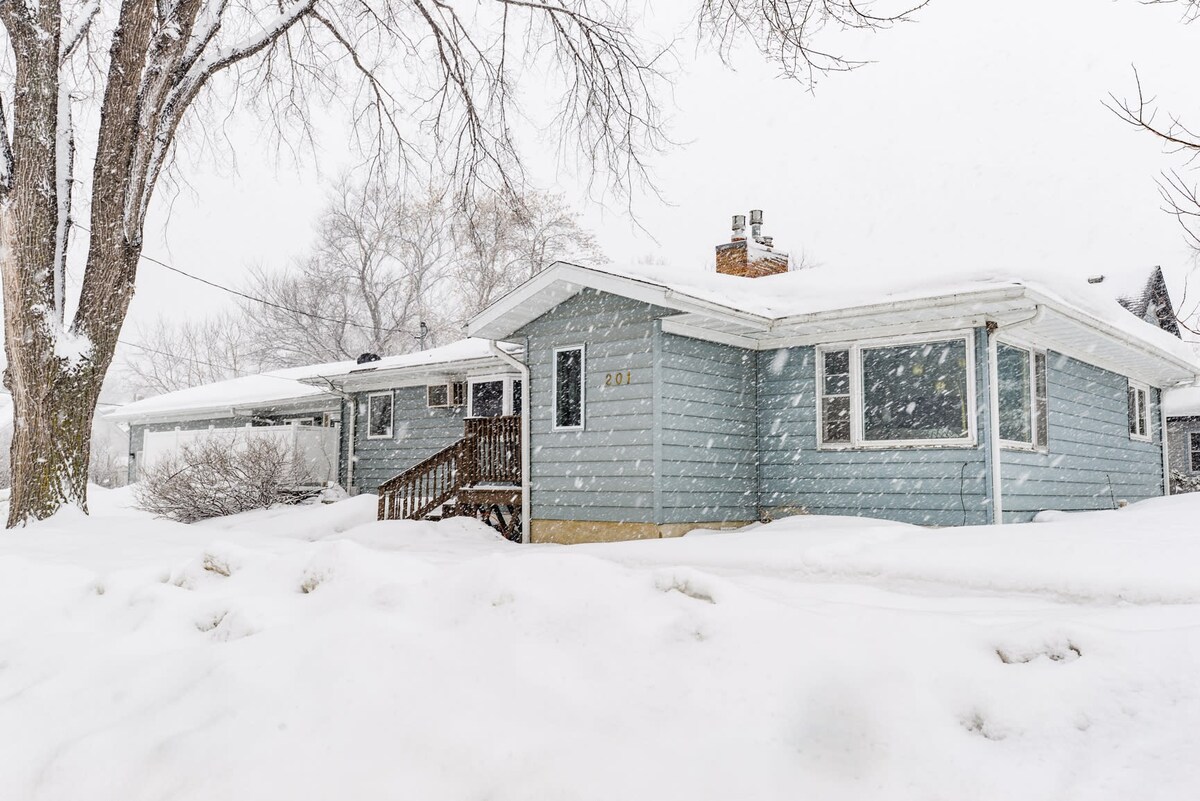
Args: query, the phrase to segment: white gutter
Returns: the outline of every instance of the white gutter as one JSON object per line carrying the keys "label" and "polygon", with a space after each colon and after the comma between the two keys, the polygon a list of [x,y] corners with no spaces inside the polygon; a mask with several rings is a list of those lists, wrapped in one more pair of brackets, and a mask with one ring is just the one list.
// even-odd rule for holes
{"label": "white gutter", "polygon": [[531,395],[530,372],[528,365],[505,352],[500,348],[495,340],[488,340],[489,348],[497,358],[518,370],[521,375],[522,389],[520,431],[521,443],[521,495],[522,501],[521,540],[524,545],[530,542],[531,493],[530,488],[530,465],[531,447],[530,424],[530,399]]}
{"label": "white gutter", "polygon": [[[1002,462],[1001,456],[997,345],[996,333],[1001,330],[1001,326],[993,321],[987,328],[989,400],[989,455],[991,468],[992,508],[993,525],[1004,525],[1003,515]],[[1040,303],[1029,317],[1008,323],[1003,327],[1006,331],[1019,326],[1035,323],[1041,319],[1044,313],[1044,308]]]}
{"label": "white gutter", "polygon": [[1113,325],[1097,318],[1089,313],[1058,301],[1036,290],[1028,289],[1028,296],[1037,303],[1039,307],[1044,306],[1068,318],[1084,324],[1101,334],[1108,336],[1148,356],[1154,357],[1166,362],[1186,373],[1197,376],[1197,364],[1183,359],[1168,351],[1140,338],[1133,336]]}

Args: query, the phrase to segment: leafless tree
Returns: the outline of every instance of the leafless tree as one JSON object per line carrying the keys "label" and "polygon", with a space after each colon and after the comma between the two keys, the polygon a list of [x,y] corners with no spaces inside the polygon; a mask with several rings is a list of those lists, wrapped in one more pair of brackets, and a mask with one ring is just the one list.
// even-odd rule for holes
{"label": "leafless tree", "polygon": [[472,214],[455,229],[459,255],[454,271],[458,310],[464,320],[480,311],[502,295],[555,261],[578,261],[593,263],[604,259],[593,236],[581,226],[578,218],[561,196],[541,193],[529,193],[512,202],[505,199],[492,199],[476,204]]}
{"label": "leafless tree", "polygon": [[271,438],[250,436],[232,448],[224,438],[203,439],[181,447],[176,454],[155,464],[140,475],[134,493],[138,508],[159,516],[185,523],[267,507],[282,503],[295,503],[319,492],[303,462],[286,443]]}
{"label": "leafless tree", "polygon": [[245,294],[267,302],[245,301],[242,310],[243,326],[261,363],[275,367],[351,359],[364,352],[401,353],[417,348],[420,323],[426,321],[435,339],[447,318],[447,281],[455,253],[448,236],[450,207],[442,191],[406,192],[398,182],[376,180],[357,184],[345,179],[338,184],[318,224],[314,251],[284,271],[252,270]]}
{"label": "leafless tree", "polygon": [[173,320],[165,316],[158,317],[153,325],[138,329],[129,344],[123,365],[124,383],[139,398],[160,394],[258,372],[263,368],[255,354],[252,340],[240,314],[229,310],[198,319]]}
{"label": "leafless tree", "polygon": [[[149,0],[0,0],[3,61],[0,77],[0,255],[8,364],[4,381],[14,394],[17,426],[10,454],[14,485],[8,525],[46,517],[66,503],[85,508],[91,419],[134,290],[146,217],[160,179],[171,166],[182,131],[204,131],[204,108],[217,119],[241,97],[251,98],[281,138],[312,136],[307,104],[342,100],[351,106],[357,142],[373,150],[390,144],[403,159],[424,155],[451,173],[457,205],[467,207],[479,188],[516,194],[523,182],[513,123],[521,80],[533,78],[559,111],[556,123],[562,139],[598,172],[626,185],[644,176],[647,155],[663,145],[656,95],[664,49],[651,46],[619,0]],[[842,66],[815,47],[813,36],[823,25],[886,26],[896,17],[876,16],[852,0],[701,0],[702,32],[727,49],[744,37],[783,65],[806,63],[818,70]],[[69,302],[66,265],[80,252],[78,297]],[[90,180],[74,172],[80,143],[95,148],[80,155],[92,164]],[[72,248],[73,231],[86,241]]]}

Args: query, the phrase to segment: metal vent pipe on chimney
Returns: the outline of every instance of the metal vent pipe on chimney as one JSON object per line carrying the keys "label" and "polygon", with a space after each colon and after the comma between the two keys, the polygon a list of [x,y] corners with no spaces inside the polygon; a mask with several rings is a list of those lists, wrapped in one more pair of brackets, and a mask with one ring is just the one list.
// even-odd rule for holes
{"label": "metal vent pipe on chimney", "polygon": [[733,215],[732,222],[732,234],[731,241],[740,241],[745,239],[745,231],[746,219],[745,215]]}
{"label": "metal vent pipe on chimney", "polygon": [[763,211],[760,209],[752,209],[750,213],[751,235],[755,242],[761,242],[761,233],[763,221]]}

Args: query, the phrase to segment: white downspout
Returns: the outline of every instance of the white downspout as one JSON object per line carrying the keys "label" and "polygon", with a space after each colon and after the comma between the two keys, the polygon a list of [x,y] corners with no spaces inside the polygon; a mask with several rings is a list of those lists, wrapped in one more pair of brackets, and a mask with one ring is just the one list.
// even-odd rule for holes
{"label": "white downspout", "polygon": [[1003,525],[1003,514],[1001,464],[999,404],[997,348],[996,333],[999,327],[989,321],[987,328],[987,367],[989,398],[989,434],[988,438],[990,463],[992,504],[992,525]]}
{"label": "white downspout", "polygon": [[1163,392],[1160,387],[1159,392],[1160,428],[1160,445],[1162,456],[1163,484],[1163,495],[1168,496],[1171,494],[1167,436],[1167,418],[1163,401]]}
{"label": "white downspout", "polygon": [[[1000,329],[1000,324],[990,320],[987,327],[989,392],[989,450],[993,504],[993,524],[1003,525],[1003,510],[1000,433],[997,346],[996,334]],[[1044,305],[1038,304],[1030,316],[1004,325],[1005,330],[1038,322],[1044,316]]]}
{"label": "white downspout", "polygon": [[530,399],[531,395],[530,372],[528,365],[505,352],[500,348],[495,340],[488,340],[489,350],[502,361],[518,370],[521,375],[522,389],[520,431],[521,443],[521,496],[522,500],[521,541],[527,545],[530,541],[530,518],[531,514],[530,497],[530,459],[531,451],[530,420]]}
{"label": "white downspout", "polygon": [[357,409],[357,405],[352,395],[347,395],[346,400],[349,405],[349,419],[347,435],[347,457],[346,490],[349,495],[354,495],[354,476],[355,454]]}

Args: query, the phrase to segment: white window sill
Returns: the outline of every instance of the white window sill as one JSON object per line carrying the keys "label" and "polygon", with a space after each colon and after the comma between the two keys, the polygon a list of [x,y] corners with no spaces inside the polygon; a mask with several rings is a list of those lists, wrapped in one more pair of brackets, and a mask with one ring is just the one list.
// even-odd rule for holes
{"label": "white window sill", "polygon": [[825,451],[867,451],[892,450],[957,449],[965,449],[977,447],[977,443],[973,440],[960,440],[946,441],[936,440],[906,441],[900,441],[845,443],[822,443],[818,445],[818,450]]}

